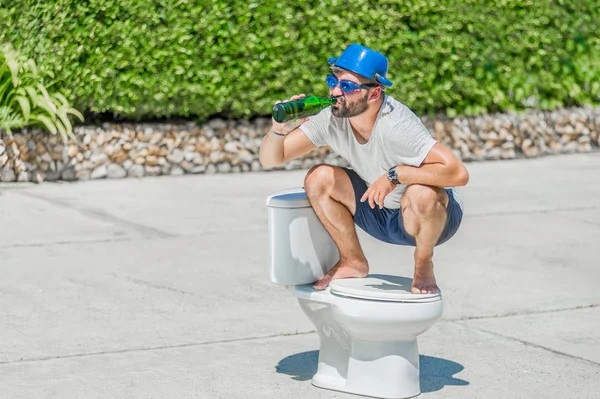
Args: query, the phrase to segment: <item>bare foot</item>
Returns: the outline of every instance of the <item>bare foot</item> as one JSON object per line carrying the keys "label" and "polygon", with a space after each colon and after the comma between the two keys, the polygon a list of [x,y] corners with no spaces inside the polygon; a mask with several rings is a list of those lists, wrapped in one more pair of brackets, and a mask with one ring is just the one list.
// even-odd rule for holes
{"label": "bare foot", "polygon": [[411,291],[414,294],[423,294],[434,293],[439,292],[439,288],[436,283],[433,268],[433,261],[423,262],[417,261],[415,264],[415,268],[413,281]]}
{"label": "bare foot", "polygon": [[324,290],[329,285],[332,280],[340,278],[361,278],[367,276],[369,269],[368,263],[365,261],[344,261],[340,260],[328,273],[316,282],[312,287],[316,290]]}

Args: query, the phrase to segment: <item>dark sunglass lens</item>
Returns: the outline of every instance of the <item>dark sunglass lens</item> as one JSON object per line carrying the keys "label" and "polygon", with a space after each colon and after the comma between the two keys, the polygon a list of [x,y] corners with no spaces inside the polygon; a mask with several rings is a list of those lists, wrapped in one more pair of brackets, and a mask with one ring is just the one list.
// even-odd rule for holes
{"label": "dark sunglass lens", "polygon": [[332,75],[328,75],[326,78],[326,83],[330,88],[334,88],[337,84],[338,83],[337,79],[333,76]]}
{"label": "dark sunglass lens", "polygon": [[350,82],[346,81],[342,81],[341,83],[340,81],[340,87],[343,92],[349,92],[354,90],[355,88],[354,84],[353,84]]}

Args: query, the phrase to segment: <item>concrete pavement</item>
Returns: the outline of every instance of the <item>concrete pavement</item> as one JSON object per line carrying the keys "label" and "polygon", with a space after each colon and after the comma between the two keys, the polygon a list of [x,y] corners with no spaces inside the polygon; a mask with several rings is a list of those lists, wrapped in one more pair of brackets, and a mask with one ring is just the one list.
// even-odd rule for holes
{"label": "concrete pavement", "polygon": [[[354,398],[358,396],[313,388],[309,381],[316,370],[318,335],[287,289],[269,283],[266,196],[275,191],[301,185],[306,171],[272,172],[94,181],[76,183],[0,184],[0,274],[0,398]],[[420,338],[422,398],[537,398],[556,397],[599,398],[600,375],[600,152],[522,160],[468,163],[471,179],[469,185],[458,190],[465,205],[465,217],[457,236],[436,250],[436,276],[444,294],[444,318]],[[412,249],[381,244],[360,232],[360,238],[374,272],[412,276]]]}

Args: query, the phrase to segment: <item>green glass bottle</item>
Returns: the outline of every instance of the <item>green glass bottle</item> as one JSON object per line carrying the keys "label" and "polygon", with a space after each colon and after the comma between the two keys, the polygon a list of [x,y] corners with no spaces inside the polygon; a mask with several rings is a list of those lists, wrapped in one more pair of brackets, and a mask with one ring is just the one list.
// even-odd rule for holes
{"label": "green glass bottle", "polygon": [[337,102],[337,98],[333,96],[320,98],[320,97],[314,95],[312,96],[308,96],[295,101],[289,101],[276,104],[272,110],[272,115],[276,122],[283,123],[290,120],[308,117],[316,114],[325,108]]}

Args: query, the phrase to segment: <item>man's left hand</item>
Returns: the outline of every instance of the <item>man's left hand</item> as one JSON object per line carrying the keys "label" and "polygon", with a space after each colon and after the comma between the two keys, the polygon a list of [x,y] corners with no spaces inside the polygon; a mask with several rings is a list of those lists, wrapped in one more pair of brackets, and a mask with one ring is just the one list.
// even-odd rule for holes
{"label": "man's left hand", "polygon": [[397,186],[388,180],[387,174],[385,174],[377,179],[367,190],[362,197],[360,201],[363,202],[368,199],[370,207],[374,209],[376,204],[382,209],[384,205],[384,200],[391,191]]}

